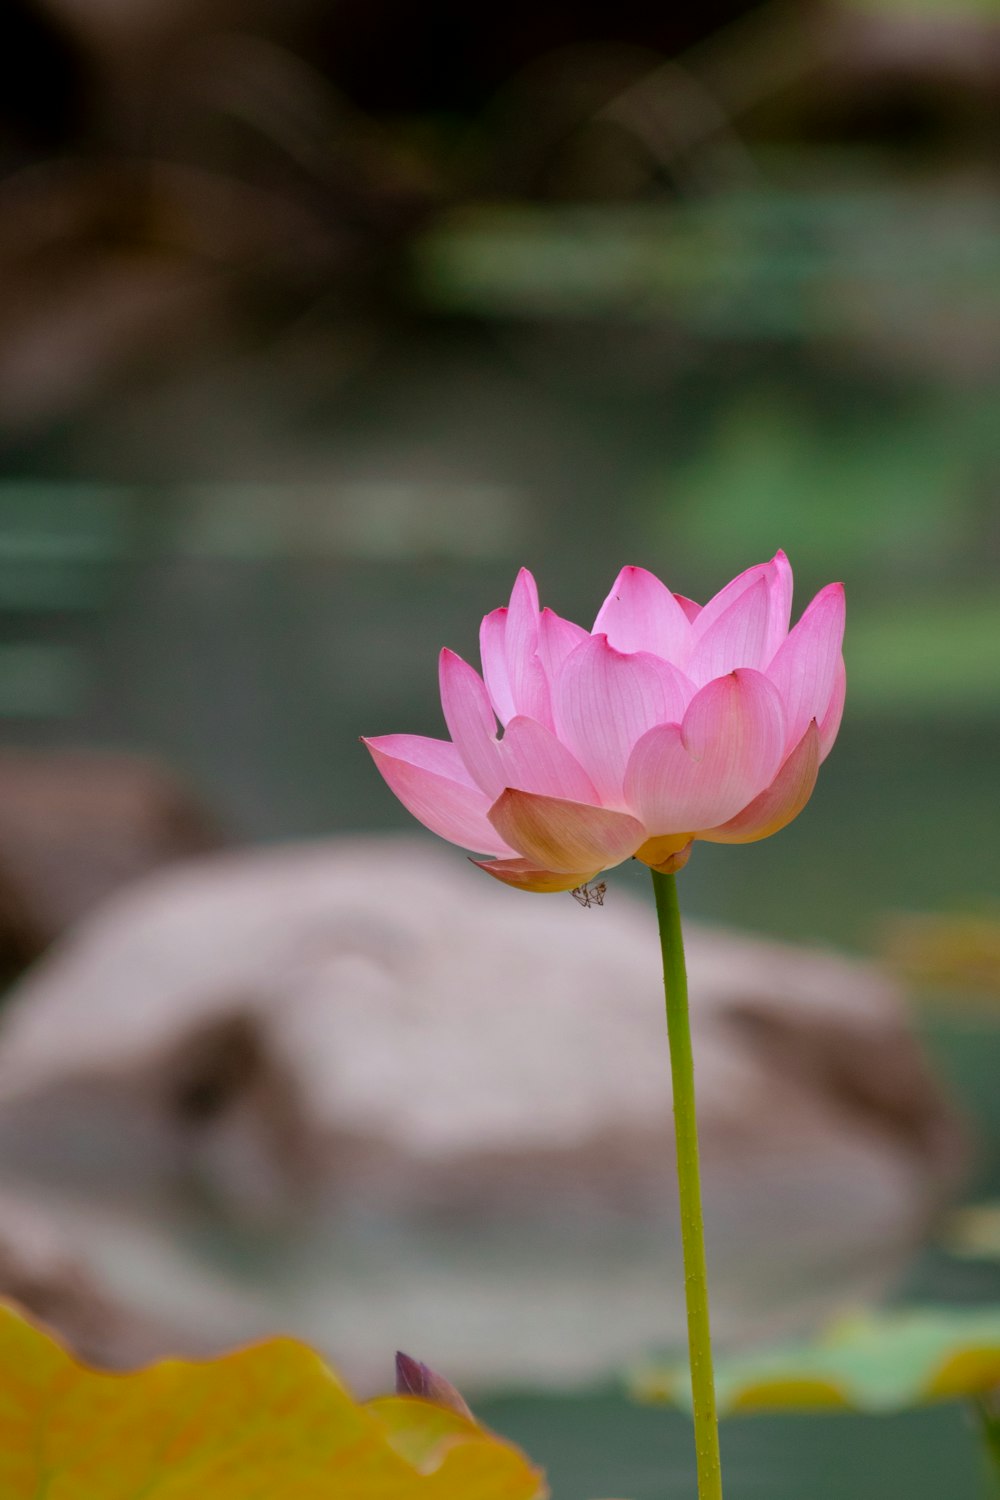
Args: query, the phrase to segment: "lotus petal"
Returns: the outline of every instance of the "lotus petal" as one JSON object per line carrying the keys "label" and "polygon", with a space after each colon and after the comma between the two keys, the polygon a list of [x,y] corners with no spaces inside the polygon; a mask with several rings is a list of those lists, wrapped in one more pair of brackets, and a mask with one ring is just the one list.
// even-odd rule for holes
{"label": "lotus petal", "polygon": [[594,623],[593,634],[605,634],[610,645],[622,653],[646,652],[674,662],[686,657],[690,628],[685,612],[668,588],[654,575],[643,568],[628,566],[621,570]]}
{"label": "lotus petal", "polygon": [[744,668],[710,682],[694,697],[682,723],[655,726],[638,741],[628,764],[624,787],[627,800],[653,837],[716,826],[733,816],[770,783],[780,766],[784,742],[784,715],[779,695],[765,674]]}
{"label": "lotus petal", "polygon": [[505,649],[507,672],[514,714],[522,714],[551,724],[551,709],[548,683],[538,652],[540,627],[538,590],[532,574],[522,567],[514,584],[508,609],[505,630]]}
{"label": "lotus petal", "polygon": [[515,712],[507,665],[505,640],[508,610],[504,607],[493,610],[483,618],[480,629],[480,650],[483,675],[491,701],[501,724],[505,724]]}
{"label": "lotus petal", "polygon": [[557,738],[552,731],[536,721],[521,715],[510,720],[498,748],[502,779],[494,797],[506,787],[582,802],[598,804],[600,800],[593,783],[573,754]]}
{"label": "lotus petal", "polygon": [[774,568],[773,559],[772,562],[756,564],[745,570],[716,593],[701,609],[694,624],[694,639],[696,644],[715,621],[731,607],[745,592],[762,578],[767,579]]}
{"label": "lotus petal", "polygon": [[623,654],[610,645],[604,635],[589,637],[565,662],[554,692],[555,724],[557,735],[573,752],[592,779],[605,805],[621,805],[623,777],[628,760],[636,741],[654,725],[668,722],[679,723],[695,688],[678,668],[647,653]]}
{"label": "lotus petal", "polygon": [[363,739],[389,788],[416,818],[434,833],[465,848],[502,857],[515,853],[504,841],[488,818],[489,800],[472,782],[456,747],[449,742],[402,734]]}
{"label": "lotus petal", "polygon": [[693,848],[693,837],[681,834],[660,837],[647,840],[635,853],[635,858],[660,873],[676,873],[686,865]]}
{"label": "lotus petal", "polygon": [[785,553],[780,549],[769,564],[768,579],[770,598],[770,610],[769,633],[764,659],[765,665],[771,661],[789,632],[793,595],[793,577],[790,564]]}
{"label": "lotus petal", "polygon": [[560,616],[547,607],[541,611],[539,626],[538,653],[542,666],[550,685],[554,683],[563,663],[576,647],[588,638],[588,632],[578,625]]}
{"label": "lotus petal", "polygon": [[503,839],[526,858],[544,869],[558,873],[597,871],[620,863],[645,841],[646,831],[639,822],[628,814],[568,800],[507,789],[489,811],[489,818]]}
{"label": "lotus petal", "polygon": [[790,750],[797,744],[813,718],[822,724],[832,704],[837,683],[844,628],[845,606],[843,585],[834,582],[821,590],[811,602],[776,654],[766,673],[777,687],[785,704],[787,719],[787,745]]}
{"label": "lotus petal", "polygon": [[767,652],[771,626],[771,590],[767,576],[763,574],[741,593],[701,634],[687,664],[687,674],[699,686],[741,667],[763,668],[769,659]]}
{"label": "lotus petal", "polygon": [[814,720],[799,743],[785,761],[771,785],[733,818],[719,827],[700,832],[698,837],[709,842],[735,844],[754,842],[778,832],[796,818],[810,798],[816,782],[820,761],[820,736]]}
{"label": "lotus petal", "polygon": [[515,888],[533,892],[546,893],[569,891],[586,884],[599,873],[599,868],[586,872],[570,874],[545,870],[524,859],[498,859],[490,861],[472,860],[475,865],[499,881]]}
{"label": "lotus petal", "polygon": [[442,706],[448,731],[471,778],[493,802],[506,783],[500,765],[497,737],[497,722],[487,689],[480,675],[456,653],[443,649],[439,659],[439,678]]}
{"label": "lotus petal", "polygon": [[840,727],[844,708],[846,689],[846,669],[842,655],[835,669],[833,690],[827,710],[819,724],[820,762],[825,759],[833,745]]}

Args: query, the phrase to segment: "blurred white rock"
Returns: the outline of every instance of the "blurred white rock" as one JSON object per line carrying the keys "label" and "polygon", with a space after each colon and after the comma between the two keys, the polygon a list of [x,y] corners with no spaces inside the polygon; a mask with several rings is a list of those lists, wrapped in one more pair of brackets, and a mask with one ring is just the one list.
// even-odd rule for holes
{"label": "blurred white rock", "polygon": [[[119,1295],[175,1329],[178,1348],[287,1327],[319,1342],[356,1378],[377,1384],[388,1350],[406,1346],[464,1381],[588,1378],[680,1333],[683,1321],[670,1136],[670,1084],[653,912],[612,886],[604,909],[583,910],[567,897],[530,898],[491,883],[456,854],[416,840],[362,838],[216,855],[172,867],[114,896],[37,964],[12,993],[0,1035],[0,1174],[43,1203]],[[899,993],[881,973],[865,963],[688,924],[689,966],[716,1320],[724,1337],[790,1325],[881,1289],[919,1236],[962,1160],[961,1134],[908,1032]],[[211,1285],[224,1274],[234,1295],[214,1300]]]}

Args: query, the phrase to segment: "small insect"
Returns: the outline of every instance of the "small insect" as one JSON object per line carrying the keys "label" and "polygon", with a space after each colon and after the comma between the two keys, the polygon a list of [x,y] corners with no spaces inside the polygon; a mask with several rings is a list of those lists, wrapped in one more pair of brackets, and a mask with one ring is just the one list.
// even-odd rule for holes
{"label": "small insect", "polygon": [[572,890],[571,895],[582,907],[587,908],[594,906],[603,906],[607,887],[603,881],[595,885],[584,884]]}

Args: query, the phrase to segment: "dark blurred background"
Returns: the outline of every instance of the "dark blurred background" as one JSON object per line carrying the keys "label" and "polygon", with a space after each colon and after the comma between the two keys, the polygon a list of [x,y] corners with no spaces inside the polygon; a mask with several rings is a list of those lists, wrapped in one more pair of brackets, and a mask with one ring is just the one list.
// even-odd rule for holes
{"label": "dark blurred background", "polygon": [[[162,860],[219,846],[408,826],[356,742],[360,733],[441,732],[434,662],[442,643],[474,657],[476,625],[528,563],[552,607],[588,624],[622,562],[640,562],[699,600],[781,546],[797,571],[797,611],[829,579],[847,582],[849,692],[844,728],[807,813],[779,838],[738,851],[700,845],[683,878],[687,910],[788,938],[814,938],[886,956],[925,992],[924,1033],[994,1142],[981,1181],[1000,1183],[994,1002],[1000,988],[995,818],[1000,685],[1000,421],[1000,12],[994,0],[714,0],[700,7],[609,5],[408,6],[391,0],[6,0],[0,18],[0,960],[14,976],[103,895]],[[929,1495],[953,1490],[931,1474],[938,1428],[907,1438]],[[604,1489],[645,1495],[642,1478],[610,1471]],[[973,1018],[951,1004],[959,991],[979,996]],[[505,1413],[530,1436],[537,1409]]]}

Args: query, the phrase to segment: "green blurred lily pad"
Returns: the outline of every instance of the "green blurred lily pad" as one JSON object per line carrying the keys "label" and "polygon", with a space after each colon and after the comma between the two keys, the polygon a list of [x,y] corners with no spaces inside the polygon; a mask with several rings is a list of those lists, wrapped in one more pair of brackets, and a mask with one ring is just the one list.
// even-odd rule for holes
{"label": "green blurred lily pad", "polygon": [[945,1227],[944,1242],[947,1249],[953,1254],[969,1259],[1000,1260],[1000,1203],[985,1203],[961,1208],[950,1215]]}
{"label": "green blurred lily pad", "polygon": [[[720,1413],[789,1410],[843,1410],[874,1413],[894,1411],[942,1400],[977,1397],[1000,1386],[1000,1305],[977,1308],[926,1307],[895,1313],[862,1315],[839,1321],[811,1342],[782,1344],[720,1359],[715,1372]],[[690,1385],[686,1364],[662,1364],[637,1371],[632,1382],[632,1392],[639,1400],[670,1403],[690,1409]]]}

